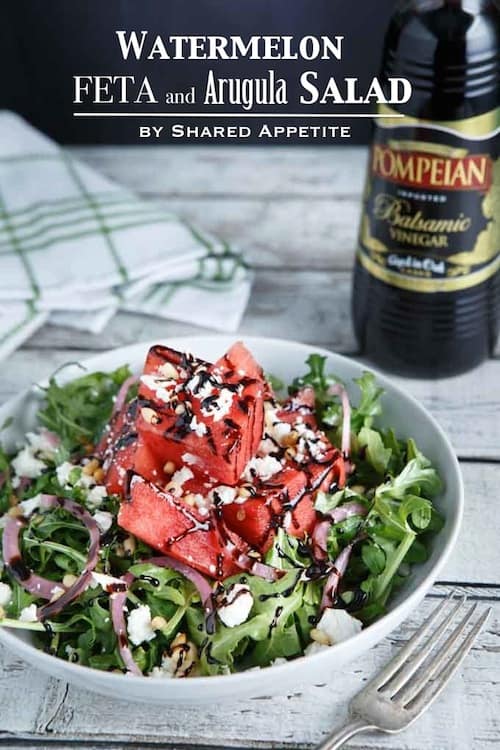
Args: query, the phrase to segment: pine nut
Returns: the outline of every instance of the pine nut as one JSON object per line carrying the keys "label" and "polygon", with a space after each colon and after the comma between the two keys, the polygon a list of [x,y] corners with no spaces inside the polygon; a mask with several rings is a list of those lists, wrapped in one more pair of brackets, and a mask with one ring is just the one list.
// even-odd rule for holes
{"label": "pine nut", "polygon": [[164,617],[160,616],[156,616],[152,618],[151,622],[151,626],[153,630],[160,630],[164,629],[167,625],[167,621]]}
{"label": "pine nut", "polygon": [[148,407],[143,407],[141,410],[141,415],[145,422],[152,425],[161,423],[161,418],[156,411]]}
{"label": "pine nut", "polygon": [[82,469],[82,473],[89,476],[93,476],[95,471],[99,468],[99,463],[97,459],[93,458],[88,463],[84,465]]}
{"label": "pine nut", "polygon": [[124,540],[123,544],[123,548],[125,555],[130,556],[135,552],[136,548],[136,541],[134,536],[130,535]]}
{"label": "pine nut", "polygon": [[323,645],[327,645],[327,646],[331,645],[327,634],[320,630],[315,628],[310,631],[310,636],[312,640]]}
{"label": "pine nut", "polygon": [[172,461],[168,461],[164,464],[163,469],[164,473],[169,475],[173,474],[176,470],[176,466],[174,462]]}

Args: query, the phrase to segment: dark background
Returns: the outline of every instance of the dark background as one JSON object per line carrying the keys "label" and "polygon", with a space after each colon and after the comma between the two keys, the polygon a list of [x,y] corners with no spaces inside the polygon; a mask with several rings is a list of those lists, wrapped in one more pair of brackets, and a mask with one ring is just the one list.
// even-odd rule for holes
{"label": "dark background", "polygon": [[[333,75],[341,79],[346,76],[359,77],[366,83],[378,72],[384,31],[395,0],[0,0],[0,106],[18,111],[35,125],[63,143],[133,143],[138,141],[138,120],[77,119],[73,117],[73,75],[120,74],[148,75],[154,88],[160,91],[183,90],[205,81],[209,66],[221,77],[260,77],[272,66],[279,76],[287,77],[291,112],[301,111],[298,101],[298,79],[302,70],[317,69],[324,80]],[[123,61],[115,33],[116,29],[150,30],[150,34],[175,35],[317,35],[345,35],[343,61],[274,61]],[[370,131],[370,121],[333,121],[322,121],[327,124],[351,124],[354,138],[343,143],[367,142]],[[167,105],[147,105],[147,111],[167,110]],[[167,124],[166,120],[148,120],[142,124]],[[288,120],[286,124],[307,124],[305,120]],[[145,110],[144,105],[127,105],[131,109]],[[313,106],[303,107],[302,111],[320,111]],[[85,105],[85,111],[91,111],[92,105]]]}

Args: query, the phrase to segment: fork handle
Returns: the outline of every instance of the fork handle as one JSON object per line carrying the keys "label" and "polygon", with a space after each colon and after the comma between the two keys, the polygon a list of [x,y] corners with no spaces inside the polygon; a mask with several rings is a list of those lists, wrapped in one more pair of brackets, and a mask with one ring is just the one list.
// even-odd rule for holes
{"label": "fork handle", "polygon": [[316,750],[336,750],[341,747],[352,737],[359,733],[376,728],[366,723],[363,720],[354,718],[341,728],[330,735],[323,742]]}

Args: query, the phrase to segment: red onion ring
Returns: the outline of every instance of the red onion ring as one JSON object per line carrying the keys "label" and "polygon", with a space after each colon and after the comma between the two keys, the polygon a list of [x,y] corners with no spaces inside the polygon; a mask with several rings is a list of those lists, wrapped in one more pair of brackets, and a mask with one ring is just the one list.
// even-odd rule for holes
{"label": "red onion ring", "polygon": [[41,621],[58,614],[64,607],[80,595],[88,586],[91,580],[92,572],[97,564],[100,545],[100,530],[95,520],[84,507],[72,500],[51,495],[42,495],[40,506],[46,508],[54,508],[61,507],[71,514],[85,525],[89,534],[90,542],[87,560],[84,569],[75,583],[66,590],[57,600],[39,608],[37,615]]}
{"label": "red onion ring", "polygon": [[119,390],[117,394],[113,409],[112,416],[121,410],[124,405],[129,389],[136,383],[140,380],[137,376],[131,375],[124,381]]}
{"label": "red onion ring", "polygon": [[[286,572],[261,562],[259,552],[257,557],[253,557],[247,553],[253,551],[246,546],[247,552],[241,550],[233,539],[237,535],[230,531],[221,516],[215,513],[214,516],[214,528],[218,536],[221,545],[233,561],[240,569],[262,578],[270,582],[276,581]],[[240,537],[236,537],[241,541]]]}
{"label": "red onion ring", "polygon": [[341,384],[337,383],[329,387],[328,392],[330,394],[339,396],[341,400],[343,413],[342,438],[342,443],[341,447],[344,458],[348,458],[350,454],[351,440],[350,430],[351,414],[351,409],[348,395],[346,389]]}
{"label": "red onion ring", "polygon": [[325,520],[317,523],[312,533],[313,551],[315,558],[322,560],[327,558],[327,539],[329,530],[331,526],[331,521]]}
{"label": "red onion ring", "polygon": [[100,534],[96,521],[82,506],[72,500],[51,495],[42,495],[40,502],[40,507],[47,508],[63,508],[86,526],[89,534],[90,542],[87,560],[84,569],[75,583],[67,588],[56,582],[48,581],[35,575],[22,561],[19,546],[19,532],[25,522],[13,518],[13,522],[8,521],[4,530],[3,539],[4,560],[10,572],[26,590],[42,598],[50,600],[55,592],[49,590],[49,584],[53,588],[62,588],[64,592],[58,599],[38,608],[37,619],[41,621],[58,614],[68,604],[76,598],[86,589],[90,582],[92,573],[98,561]]}
{"label": "red onion ring", "polygon": [[286,571],[271,566],[251,557],[244,553],[240,553],[235,560],[236,564],[246,571],[269,582],[273,582],[285,575]]}
{"label": "red onion ring", "polygon": [[214,610],[212,595],[213,593],[212,587],[203,575],[186,564],[176,560],[168,556],[158,556],[142,561],[144,563],[149,563],[161,567],[170,568],[180,573],[186,578],[192,582],[199,594],[207,617],[213,616]]}
{"label": "red onion ring", "polygon": [[353,542],[342,550],[333,564],[331,573],[329,575],[325,584],[321,604],[321,612],[325,609],[333,606],[333,602],[337,592],[338,586],[342,577],[345,573],[349,562],[354,542]]}
{"label": "red onion ring", "polygon": [[110,596],[110,608],[113,627],[117,637],[119,653],[128,672],[138,676],[144,676],[134,659],[131,650],[129,646],[127,628],[125,620],[124,611],[128,588],[134,579],[132,574],[128,573],[121,577],[127,587],[126,591],[113,592]]}
{"label": "red onion ring", "polygon": [[360,516],[367,516],[368,510],[360,501],[351,501],[335,508],[325,514],[331,519],[333,523],[339,523],[353,516],[359,515]]}
{"label": "red onion ring", "polygon": [[63,585],[57,582],[38,576],[25,565],[22,560],[19,543],[19,534],[22,528],[26,525],[23,520],[16,518],[8,518],[4,529],[2,541],[3,555],[5,564],[8,571],[19,583],[28,592],[42,599],[50,600],[59,589],[68,590]]}

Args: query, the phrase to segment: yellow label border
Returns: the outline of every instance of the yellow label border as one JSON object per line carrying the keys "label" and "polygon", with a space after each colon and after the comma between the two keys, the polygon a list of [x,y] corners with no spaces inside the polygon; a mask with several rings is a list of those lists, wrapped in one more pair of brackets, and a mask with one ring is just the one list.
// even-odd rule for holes
{"label": "yellow label border", "polygon": [[397,272],[388,270],[373,261],[365,252],[363,248],[359,248],[357,253],[360,263],[372,276],[395,287],[414,292],[433,293],[458,291],[479,285],[495,274],[500,268],[500,253],[489,263],[479,270],[458,278],[434,279],[427,279],[405,276]]}

